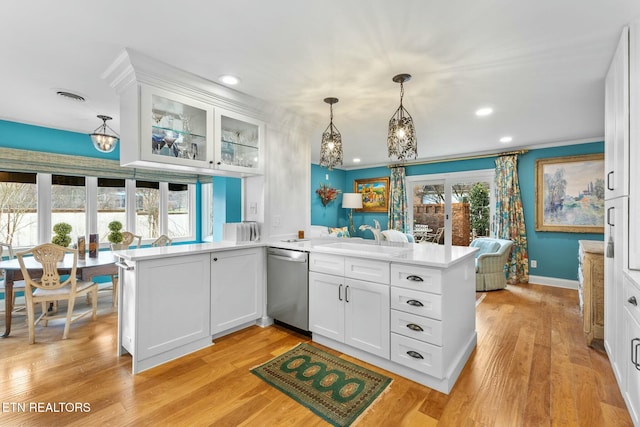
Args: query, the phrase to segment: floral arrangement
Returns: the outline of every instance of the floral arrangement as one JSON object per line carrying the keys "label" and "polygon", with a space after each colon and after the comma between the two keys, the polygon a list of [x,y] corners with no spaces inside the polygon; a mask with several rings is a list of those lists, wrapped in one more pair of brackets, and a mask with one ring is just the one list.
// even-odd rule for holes
{"label": "floral arrangement", "polygon": [[316,193],[320,198],[324,207],[330,202],[336,199],[337,196],[341,191],[331,187],[330,185],[324,184],[320,184],[320,188],[316,189]]}

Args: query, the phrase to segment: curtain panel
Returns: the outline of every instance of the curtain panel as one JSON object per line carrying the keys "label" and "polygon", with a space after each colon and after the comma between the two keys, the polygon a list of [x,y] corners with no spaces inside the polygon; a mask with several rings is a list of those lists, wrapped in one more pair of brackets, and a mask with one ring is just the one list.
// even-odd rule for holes
{"label": "curtain panel", "polygon": [[407,233],[411,232],[407,223],[407,210],[408,208],[405,181],[405,167],[395,167],[391,169],[389,198],[388,217],[388,229],[392,229]]}
{"label": "curtain panel", "polygon": [[517,170],[517,155],[508,155],[496,158],[496,171],[495,175],[496,191],[496,212],[495,216],[496,237],[513,241],[511,256],[506,268],[507,277],[510,283],[527,283],[529,279],[528,264],[528,253],[525,224]]}

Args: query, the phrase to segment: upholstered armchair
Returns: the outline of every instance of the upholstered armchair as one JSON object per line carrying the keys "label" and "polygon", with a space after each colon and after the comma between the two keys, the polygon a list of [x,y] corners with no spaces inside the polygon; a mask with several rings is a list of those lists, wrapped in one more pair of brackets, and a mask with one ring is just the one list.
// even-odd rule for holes
{"label": "upholstered armchair", "polygon": [[502,289],[506,288],[506,277],[504,268],[509,258],[513,242],[510,240],[491,238],[477,238],[471,242],[470,246],[480,249],[476,253],[476,291],[486,291]]}

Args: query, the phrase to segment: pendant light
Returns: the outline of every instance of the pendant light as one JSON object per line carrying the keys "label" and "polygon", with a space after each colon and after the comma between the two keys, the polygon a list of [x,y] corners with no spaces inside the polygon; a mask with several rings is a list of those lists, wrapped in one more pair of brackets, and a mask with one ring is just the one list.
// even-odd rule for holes
{"label": "pendant light", "polygon": [[[93,132],[90,136],[94,146],[97,150],[104,153],[108,153],[112,152],[115,148],[119,140],[119,136],[105,123],[109,120],[112,120],[112,117],[104,115],[98,115],[97,117],[103,121],[103,124],[93,131]],[[114,134],[107,134],[107,129]]]}
{"label": "pendant light", "polygon": [[333,104],[338,103],[338,98],[329,97],[324,99],[324,102],[330,104],[330,123],[323,133],[322,137],[320,157],[320,166],[327,167],[330,171],[336,166],[341,166],[343,163],[343,156],[341,136],[338,130],[333,123]]}
{"label": "pendant light", "polygon": [[387,143],[388,147],[388,156],[391,158],[395,157],[399,160],[403,160],[412,157],[417,159],[417,143],[414,124],[411,116],[403,105],[404,88],[403,83],[411,79],[411,75],[407,74],[398,74],[391,79],[396,83],[400,83],[400,104],[389,122],[389,127]]}

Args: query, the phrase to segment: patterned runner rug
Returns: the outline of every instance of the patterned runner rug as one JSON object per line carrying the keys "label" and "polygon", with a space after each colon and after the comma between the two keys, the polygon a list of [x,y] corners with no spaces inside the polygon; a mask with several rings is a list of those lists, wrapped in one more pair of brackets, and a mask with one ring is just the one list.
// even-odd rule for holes
{"label": "patterned runner rug", "polygon": [[390,378],[334,356],[308,344],[302,343],[292,349],[251,370],[254,374],[306,407],[334,426],[349,426],[381,395],[392,381]]}

